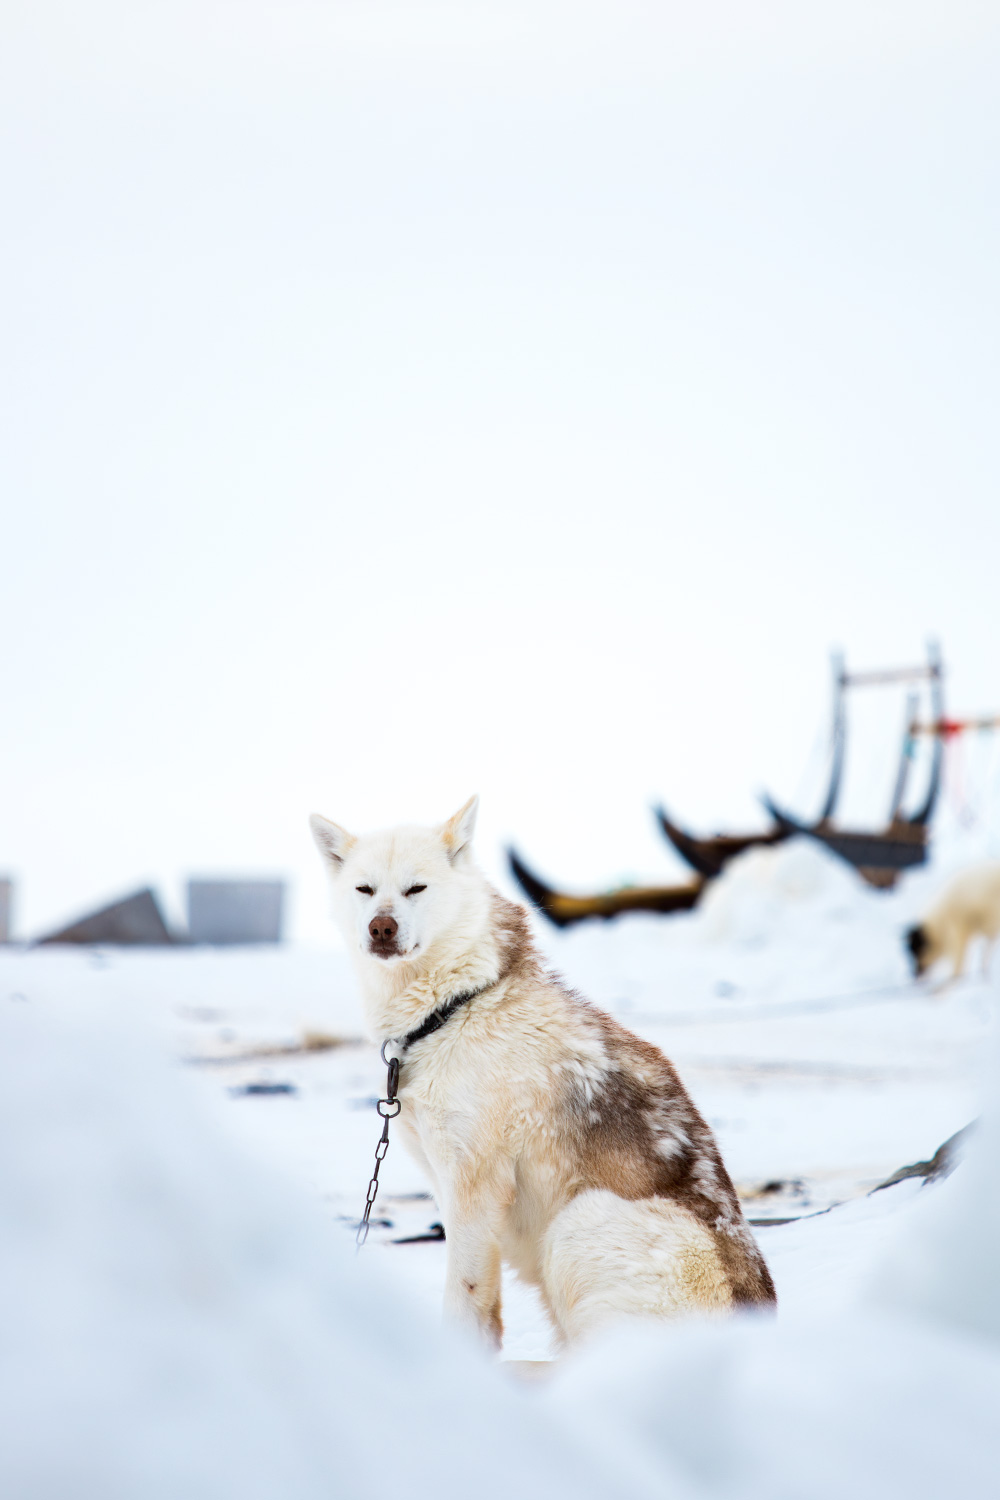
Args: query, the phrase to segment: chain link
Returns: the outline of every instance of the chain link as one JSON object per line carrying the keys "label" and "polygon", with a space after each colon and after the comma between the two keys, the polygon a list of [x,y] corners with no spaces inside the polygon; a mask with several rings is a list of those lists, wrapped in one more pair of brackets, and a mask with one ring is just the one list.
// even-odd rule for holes
{"label": "chain link", "polygon": [[385,1059],[385,1043],[382,1052],[383,1061],[387,1062],[386,1097],[377,1100],[377,1112],[384,1121],[382,1134],[376,1148],[374,1170],[368,1188],[363,1215],[357,1230],[356,1243],[359,1249],[367,1241],[370,1224],[370,1217],[378,1193],[380,1168],[388,1149],[389,1141],[389,1122],[401,1112],[401,1100],[397,1098],[400,1064],[398,1058]]}

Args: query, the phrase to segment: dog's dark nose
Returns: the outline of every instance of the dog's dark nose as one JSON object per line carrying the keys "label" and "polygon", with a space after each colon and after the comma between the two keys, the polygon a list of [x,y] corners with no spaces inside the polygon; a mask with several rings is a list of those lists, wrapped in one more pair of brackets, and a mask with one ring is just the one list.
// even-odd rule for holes
{"label": "dog's dark nose", "polygon": [[372,940],[378,943],[386,943],[395,939],[398,932],[398,924],[390,913],[379,913],[369,924],[369,933]]}

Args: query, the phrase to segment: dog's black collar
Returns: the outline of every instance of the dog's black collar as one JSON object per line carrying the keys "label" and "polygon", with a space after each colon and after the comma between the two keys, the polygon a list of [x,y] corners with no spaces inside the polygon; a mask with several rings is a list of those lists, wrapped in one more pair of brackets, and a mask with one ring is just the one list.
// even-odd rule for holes
{"label": "dog's black collar", "polygon": [[494,984],[487,984],[475,990],[462,993],[451,998],[443,1005],[432,1013],[418,1026],[401,1038],[389,1038],[383,1043],[382,1050],[383,1061],[388,1061],[385,1056],[386,1049],[391,1046],[395,1048],[398,1054],[403,1054],[412,1046],[442,1028],[456,1011],[491,988]]}

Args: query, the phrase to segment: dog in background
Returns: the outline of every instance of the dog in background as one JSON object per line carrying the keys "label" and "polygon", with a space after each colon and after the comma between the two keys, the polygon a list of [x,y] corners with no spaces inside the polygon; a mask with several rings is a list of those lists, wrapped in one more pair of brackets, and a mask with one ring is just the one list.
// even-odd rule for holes
{"label": "dog in background", "polygon": [[546,969],[532,941],[526,912],[492,888],[473,862],[470,846],[477,806],[475,797],[439,829],[403,827],[358,838],[316,814],[311,828],[332,881],[334,913],[357,966],[369,1031],[401,1063],[399,1132],[428,1175],[444,1220],[447,1246],[445,1313],[498,1347],[502,1338],[501,1264],[537,1288],[562,1340],[576,1340],[609,1318],[625,1315],[660,1316],[774,1306],[775,1289],[709,1128],[664,1054],[577,995]]}
{"label": "dog in background", "polygon": [[993,862],[969,868],[953,879],[921,922],[907,930],[905,940],[917,978],[926,973],[941,959],[949,960],[952,971],[942,987],[962,976],[969,942],[978,937],[984,938],[983,975],[988,977],[993,944],[1000,933],[1000,863]]}

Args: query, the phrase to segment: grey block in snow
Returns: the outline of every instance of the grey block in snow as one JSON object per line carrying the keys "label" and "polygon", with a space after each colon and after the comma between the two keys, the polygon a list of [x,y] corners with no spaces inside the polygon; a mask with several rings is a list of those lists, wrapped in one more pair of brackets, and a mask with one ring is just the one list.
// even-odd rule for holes
{"label": "grey block in snow", "polygon": [[190,880],[187,885],[188,929],[190,942],[220,945],[274,943],[281,941],[284,891],[284,882],[276,880]]}
{"label": "grey block in snow", "polygon": [[10,939],[11,915],[13,892],[13,882],[6,878],[0,878],[0,943],[7,943]]}
{"label": "grey block in snow", "polygon": [[40,944],[68,943],[72,944],[142,945],[153,946],[168,945],[174,942],[161,913],[153,890],[146,888],[125,899],[107,906],[88,916],[38,940]]}

